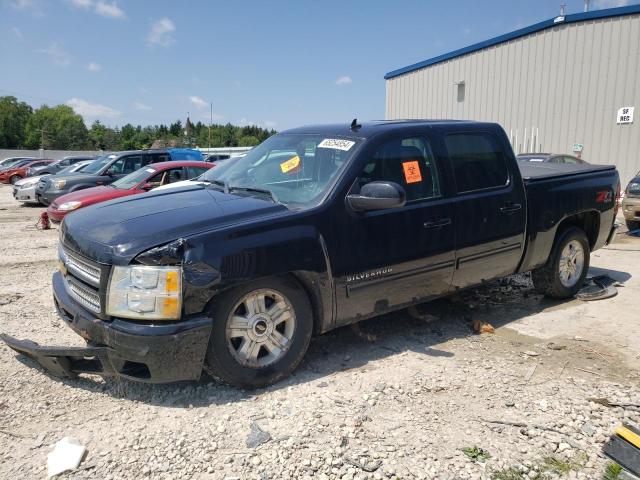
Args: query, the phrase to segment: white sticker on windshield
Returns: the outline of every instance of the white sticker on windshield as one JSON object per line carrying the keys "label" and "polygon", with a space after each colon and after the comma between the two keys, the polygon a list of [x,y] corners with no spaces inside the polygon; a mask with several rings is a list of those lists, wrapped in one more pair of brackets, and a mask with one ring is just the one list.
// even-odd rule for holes
{"label": "white sticker on windshield", "polygon": [[145,168],[146,172],[150,173],[154,173],[155,171],[154,169],[150,168],[146,168],[146,170]]}
{"label": "white sticker on windshield", "polygon": [[528,160],[531,162],[543,162],[544,160],[545,159],[533,158]]}
{"label": "white sticker on windshield", "polygon": [[107,157],[110,159],[114,159],[118,156],[116,155],[112,154]]}
{"label": "white sticker on windshield", "polygon": [[345,140],[341,139],[324,139],[318,144],[317,148],[329,148],[341,150],[346,151],[350,150],[355,143],[354,141]]}

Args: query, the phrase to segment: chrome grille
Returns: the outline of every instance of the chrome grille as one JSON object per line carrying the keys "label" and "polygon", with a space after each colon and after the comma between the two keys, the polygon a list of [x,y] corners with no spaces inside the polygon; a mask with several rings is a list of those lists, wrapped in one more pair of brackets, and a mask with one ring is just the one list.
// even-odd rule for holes
{"label": "chrome grille", "polygon": [[101,313],[101,306],[100,297],[97,291],[77,281],[72,277],[66,276],[66,280],[70,294],[75,300],[86,308],[96,313]]}
{"label": "chrome grille", "polygon": [[97,287],[100,285],[100,280],[101,270],[99,265],[76,254],[63,247],[62,252],[64,257],[63,262],[71,273],[83,280],[88,282]]}

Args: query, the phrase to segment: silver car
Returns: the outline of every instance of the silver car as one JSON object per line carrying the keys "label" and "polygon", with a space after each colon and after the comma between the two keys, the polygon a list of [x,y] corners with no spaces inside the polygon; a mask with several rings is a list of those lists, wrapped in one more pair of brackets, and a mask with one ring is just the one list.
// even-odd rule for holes
{"label": "silver car", "polygon": [[[34,176],[25,178],[16,182],[13,186],[13,195],[16,200],[24,202],[37,202],[35,192],[38,181],[43,177],[47,176],[49,175],[43,175],[39,176]],[[71,165],[59,171],[56,175],[65,175],[80,171],[85,167],[93,162],[93,160],[89,160],[83,161]]]}

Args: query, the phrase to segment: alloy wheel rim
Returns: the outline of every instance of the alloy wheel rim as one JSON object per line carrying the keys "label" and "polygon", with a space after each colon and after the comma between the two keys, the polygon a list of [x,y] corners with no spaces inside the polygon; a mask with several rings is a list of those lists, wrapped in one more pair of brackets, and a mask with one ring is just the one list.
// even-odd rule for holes
{"label": "alloy wheel rim", "polygon": [[561,254],[559,265],[559,275],[561,284],[568,288],[575,286],[582,274],[584,266],[584,250],[579,242],[575,240],[571,240],[564,248]]}
{"label": "alloy wheel rim", "polygon": [[286,354],[290,347],[296,326],[296,317],[293,307],[286,297],[280,293],[270,289],[261,289],[245,294],[230,312],[226,325],[226,339],[229,350],[236,361],[245,367],[258,368],[264,367],[278,361]]}

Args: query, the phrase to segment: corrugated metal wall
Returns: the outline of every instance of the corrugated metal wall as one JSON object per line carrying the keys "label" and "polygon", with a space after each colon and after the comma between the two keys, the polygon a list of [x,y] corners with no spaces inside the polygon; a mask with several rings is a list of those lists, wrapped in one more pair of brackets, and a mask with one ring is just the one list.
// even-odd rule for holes
{"label": "corrugated metal wall", "polygon": [[[386,117],[390,119],[411,118],[443,118],[494,121],[503,125],[517,153],[539,151],[570,154],[574,143],[584,144],[582,158],[591,163],[616,164],[625,183],[640,170],[640,15],[630,15],[558,26],[386,80]],[[634,124],[621,125],[616,123],[618,108],[635,105]],[[458,101],[458,82],[464,82],[464,101]]]}

